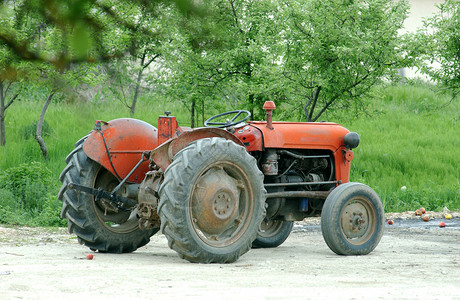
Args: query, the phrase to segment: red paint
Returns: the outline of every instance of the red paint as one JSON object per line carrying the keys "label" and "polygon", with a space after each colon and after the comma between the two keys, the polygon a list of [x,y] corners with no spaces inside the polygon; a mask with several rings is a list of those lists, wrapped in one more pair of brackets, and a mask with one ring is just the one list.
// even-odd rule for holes
{"label": "red paint", "polygon": [[[142,152],[152,150],[158,146],[157,129],[153,126],[140,120],[124,118],[125,119],[116,119],[109,122],[101,124],[101,131],[97,130],[93,130],[84,143],[83,149],[87,156],[100,164],[114,175],[115,173],[110,162],[103,139],[102,134],[104,135],[110,154],[112,162],[118,175],[123,179],[131,170],[142,157]],[[129,180],[133,182],[141,183],[148,169],[148,161],[146,161],[133,173]]]}

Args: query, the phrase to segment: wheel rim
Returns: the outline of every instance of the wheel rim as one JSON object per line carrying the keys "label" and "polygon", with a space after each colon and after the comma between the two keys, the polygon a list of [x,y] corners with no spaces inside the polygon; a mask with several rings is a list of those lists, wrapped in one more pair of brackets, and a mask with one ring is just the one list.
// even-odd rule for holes
{"label": "wheel rim", "polygon": [[356,197],[347,202],[341,212],[340,217],[340,225],[343,236],[347,239],[348,242],[354,245],[361,245],[367,242],[371,238],[375,231],[376,227],[376,213],[370,201],[366,198]]}
{"label": "wheel rim", "polygon": [[197,178],[193,186],[189,208],[189,214],[193,229],[198,237],[207,244],[214,247],[224,247],[232,244],[237,241],[246,230],[250,223],[254,207],[254,197],[248,176],[240,167],[231,162],[217,162],[207,167]]}
{"label": "wheel rim", "polygon": [[276,220],[265,220],[260,224],[258,234],[260,237],[267,238],[272,237],[279,233],[283,227],[284,221]]}
{"label": "wheel rim", "polygon": [[[138,221],[135,210],[129,211],[124,211],[119,209],[112,203],[108,200],[104,199],[95,202],[95,197],[93,197],[93,204],[94,210],[99,221],[105,227],[111,231],[117,233],[127,233],[137,229],[138,225]],[[115,176],[106,170],[102,168],[98,171],[93,185],[95,189],[101,188],[107,191],[112,191],[119,183]]]}

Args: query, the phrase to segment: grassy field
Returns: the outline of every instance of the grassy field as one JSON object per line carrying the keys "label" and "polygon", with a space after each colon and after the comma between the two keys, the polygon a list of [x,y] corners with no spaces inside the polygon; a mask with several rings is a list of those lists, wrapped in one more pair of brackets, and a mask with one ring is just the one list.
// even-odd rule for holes
{"label": "grassy field", "polygon": [[[450,98],[438,94],[425,85],[397,85],[376,88],[368,102],[368,113],[357,118],[351,117],[345,112],[331,119],[360,134],[361,144],[355,151],[351,177],[352,181],[363,182],[374,188],[380,195],[386,211],[398,211],[413,210],[421,206],[431,210],[442,210],[444,206],[456,210],[460,209],[460,132],[460,101],[450,102]],[[8,109],[6,119],[6,146],[0,148],[0,223],[16,223],[34,225],[61,225],[66,223],[58,219],[60,202],[55,199],[60,186],[58,177],[65,164],[64,160],[68,153],[73,150],[74,143],[93,128],[95,120],[109,120],[122,117],[129,117],[129,110],[117,101],[82,102],[64,103],[57,100],[50,105],[45,117],[47,124],[45,138],[49,153],[49,160],[45,162],[34,138],[33,124],[37,120],[46,95],[42,94],[38,99],[17,101]],[[189,111],[180,104],[155,100],[145,96],[138,104],[135,117],[155,125],[158,115],[167,110],[172,111],[182,126],[189,126]],[[27,210],[28,203],[39,197],[42,203]],[[9,183],[5,172],[14,173],[18,179],[13,183]],[[43,180],[44,189],[29,183]],[[21,193],[12,192],[13,185],[22,187]],[[50,173],[43,174],[39,169],[46,169]],[[13,206],[12,201],[20,203]]]}
{"label": "grassy field", "polygon": [[[363,182],[371,186],[379,193],[387,211],[398,211],[413,210],[421,206],[425,207],[430,210],[442,210],[445,206],[451,209],[460,209],[460,150],[459,146],[460,136],[460,104],[458,100],[451,103],[450,97],[440,95],[423,86],[394,86],[374,90],[375,97],[371,107],[374,112],[371,116],[365,116],[355,120],[346,121],[342,123],[351,130],[359,132],[361,137],[361,144],[355,151],[355,159],[353,164],[352,175],[352,180]],[[402,190],[403,185],[408,189]]]}

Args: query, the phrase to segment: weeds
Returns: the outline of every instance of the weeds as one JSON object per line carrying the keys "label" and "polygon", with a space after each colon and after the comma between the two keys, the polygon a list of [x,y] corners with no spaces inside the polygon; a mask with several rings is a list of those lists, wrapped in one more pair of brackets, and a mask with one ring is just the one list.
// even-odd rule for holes
{"label": "weeds", "polygon": [[[367,100],[366,104],[370,113],[353,119],[347,111],[331,114],[334,118],[327,120],[339,123],[351,130],[359,133],[361,140],[360,146],[354,150],[355,154],[351,170],[351,180],[365,183],[375,189],[382,199],[386,211],[398,211],[413,210],[421,206],[431,210],[441,210],[445,206],[453,210],[460,210],[460,154],[458,126],[460,102],[450,102],[450,97],[437,94],[430,85],[416,84],[378,86],[373,92],[374,97]],[[25,128],[37,120],[42,106],[40,101],[19,101],[10,107],[6,120],[7,145],[0,148],[0,223],[54,226],[66,224],[59,217],[61,202],[55,199],[61,185],[58,178],[65,165],[64,158],[73,150],[75,142],[85,135],[93,128],[95,120],[110,120],[123,117],[130,117],[129,111],[119,102],[100,101],[67,103],[63,101],[51,104],[46,115],[50,135],[44,136],[49,152],[49,162],[43,162],[42,156],[35,139],[26,139]],[[171,102],[145,94],[138,104],[135,117],[156,126],[157,117],[167,110],[177,117],[180,126],[189,126],[189,112],[179,101]],[[280,116],[287,113],[280,110],[288,104],[282,104],[274,113],[274,120],[280,120]],[[401,186],[408,186],[406,191],[401,190]],[[35,99],[44,99],[39,94]]]}

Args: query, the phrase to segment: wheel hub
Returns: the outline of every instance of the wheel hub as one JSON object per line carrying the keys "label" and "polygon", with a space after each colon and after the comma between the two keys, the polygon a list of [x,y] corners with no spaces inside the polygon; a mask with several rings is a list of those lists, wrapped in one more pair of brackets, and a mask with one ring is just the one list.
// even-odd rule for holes
{"label": "wheel hub", "polygon": [[225,191],[220,191],[214,198],[213,205],[214,215],[218,218],[224,220],[228,218],[232,213],[234,210],[235,203],[234,202],[231,195]]}
{"label": "wheel hub", "polygon": [[200,230],[207,234],[218,234],[222,233],[227,229],[232,227],[238,216],[239,202],[239,192],[236,180],[231,177],[221,168],[213,168],[208,171],[198,180],[192,196],[192,208],[193,221]]}
{"label": "wheel hub", "polygon": [[356,202],[348,205],[344,210],[341,215],[342,230],[348,239],[361,239],[366,238],[369,227],[370,222],[366,207],[363,203]]}

